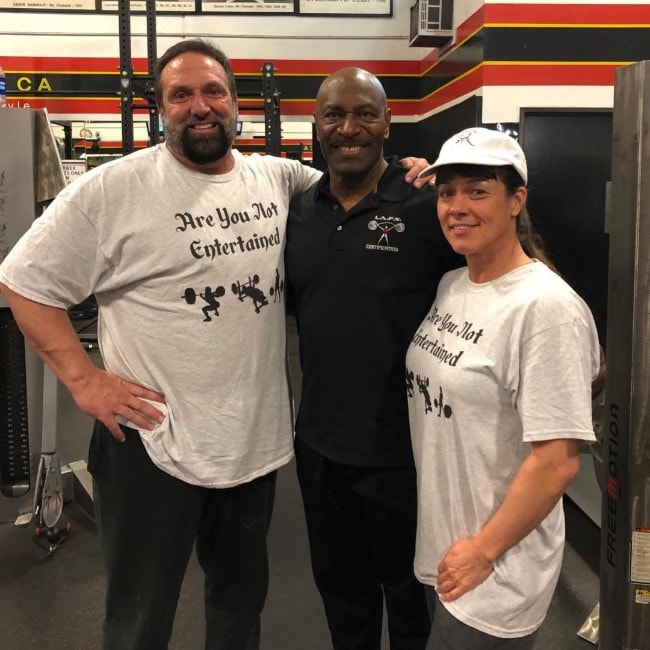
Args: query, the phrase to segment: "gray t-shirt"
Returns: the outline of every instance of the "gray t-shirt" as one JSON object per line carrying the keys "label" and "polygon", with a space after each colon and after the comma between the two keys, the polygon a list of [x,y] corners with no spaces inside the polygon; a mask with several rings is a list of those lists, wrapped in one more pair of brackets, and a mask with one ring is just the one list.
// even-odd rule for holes
{"label": "gray t-shirt", "polygon": [[[434,304],[414,337],[407,355],[410,424],[418,476],[419,503],[415,571],[420,581],[435,587],[440,559],[453,541],[474,537],[502,504],[518,469],[530,451],[531,442],[566,438],[593,441],[590,385],[599,368],[599,349],[595,325],[588,307],[564,281],[540,262],[526,264],[491,282],[477,284],[470,282],[466,268],[450,272],[442,278]],[[564,541],[564,520],[561,501],[534,531],[496,560],[492,574],[485,581],[455,601],[443,604],[457,619],[474,628],[497,637],[518,637],[532,633],[543,621],[560,573]]]}
{"label": "gray t-shirt", "polygon": [[99,342],[105,367],[125,379],[164,393],[166,400],[166,420],[152,432],[141,431],[142,440],[154,463],[166,472],[189,483],[213,487],[227,487],[252,480],[288,462],[292,454],[292,422],[285,359],[285,331],[283,246],[290,196],[312,185],[320,174],[296,161],[257,155],[245,157],[236,151],[233,171],[219,176],[194,172],[176,161],[164,144],[138,152],[93,170],[65,189],[13,249],[0,267],[0,280],[16,292],[39,303],[66,308],[94,293],[99,307]]}

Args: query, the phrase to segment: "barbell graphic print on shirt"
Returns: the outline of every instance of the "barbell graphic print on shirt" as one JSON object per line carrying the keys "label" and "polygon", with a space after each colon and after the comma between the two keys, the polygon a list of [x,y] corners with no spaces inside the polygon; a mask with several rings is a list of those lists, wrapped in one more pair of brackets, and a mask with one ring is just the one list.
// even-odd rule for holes
{"label": "barbell graphic print on shirt", "polygon": [[[224,286],[219,285],[214,287],[206,286],[202,291],[189,287],[185,289],[181,297],[188,305],[195,305],[200,297],[206,303],[201,309],[204,316],[204,323],[212,320],[210,313],[218,317],[221,304],[218,299],[227,295]],[[248,277],[248,280],[244,282],[237,280],[231,284],[231,291],[241,303],[248,299],[252,302],[255,312],[259,313],[261,308],[269,304],[267,297],[259,287],[260,279],[258,273]],[[280,277],[279,270],[276,268],[274,285],[270,287],[268,292],[273,298],[273,302],[281,302],[284,289],[284,280]]]}

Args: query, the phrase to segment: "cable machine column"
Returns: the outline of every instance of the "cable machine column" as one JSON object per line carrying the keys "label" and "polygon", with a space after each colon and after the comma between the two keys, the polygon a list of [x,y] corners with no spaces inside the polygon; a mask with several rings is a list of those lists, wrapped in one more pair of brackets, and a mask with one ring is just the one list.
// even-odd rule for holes
{"label": "cable machine column", "polygon": [[650,638],[650,60],[617,69],[615,87],[613,133],[612,177],[607,224],[610,239],[607,335],[607,373],[604,424],[604,457],[606,489],[603,493],[601,522],[600,613],[599,647],[603,650],[640,650],[649,648]]}

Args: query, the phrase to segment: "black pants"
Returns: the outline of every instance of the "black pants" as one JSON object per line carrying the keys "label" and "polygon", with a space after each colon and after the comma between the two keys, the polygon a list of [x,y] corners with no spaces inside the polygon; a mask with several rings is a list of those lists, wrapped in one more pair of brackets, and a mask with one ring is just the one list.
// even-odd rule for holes
{"label": "black pants", "polygon": [[89,452],[89,469],[93,475],[95,504],[100,544],[108,576],[104,633],[104,650],[164,650],[169,642],[179,594],[189,558],[195,542],[198,560],[205,573],[206,650],[254,650],[259,647],[259,621],[268,588],[268,564],[266,539],[273,506],[276,478],[275,472],[245,484],[231,488],[211,489],[191,485],[172,477],[159,469],[151,462],[136,431],[124,427],[127,438],[124,443],[117,442],[103,425],[96,423]]}
{"label": "black pants", "polygon": [[391,650],[424,650],[430,630],[430,625],[423,585],[416,580],[413,571],[416,522],[416,480],[414,467],[375,468],[351,466],[331,461],[304,444],[297,438],[296,443],[296,459],[308,530],[314,578],[323,600],[333,643],[334,650],[380,650],[384,601],[387,613]]}

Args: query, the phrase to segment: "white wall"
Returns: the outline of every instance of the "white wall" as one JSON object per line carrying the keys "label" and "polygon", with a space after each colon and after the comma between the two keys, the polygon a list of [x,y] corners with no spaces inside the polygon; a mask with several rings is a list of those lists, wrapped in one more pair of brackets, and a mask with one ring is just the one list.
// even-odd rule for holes
{"label": "white wall", "polygon": [[515,123],[519,122],[521,108],[588,108],[593,109],[612,108],[614,99],[614,86],[563,86],[492,86],[483,88],[483,106],[482,119],[484,123],[510,122]]}

